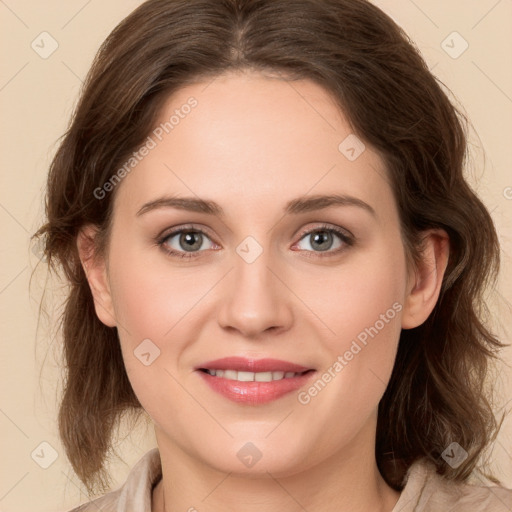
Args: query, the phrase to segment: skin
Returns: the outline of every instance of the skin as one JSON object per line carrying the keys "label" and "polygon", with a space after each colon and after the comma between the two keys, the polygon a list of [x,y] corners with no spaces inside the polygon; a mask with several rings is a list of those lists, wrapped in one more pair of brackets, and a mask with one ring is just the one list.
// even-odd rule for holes
{"label": "skin", "polygon": [[[153,421],[162,461],[163,479],[153,490],[153,512],[167,510],[236,511],[243,502],[245,511],[366,511],[391,511],[400,495],[386,484],[378,470],[374,452],[378,404],[392,372],[400,331],[423,324],[436,304],[450,249],[445,231],[427,231],[422,263],[415,270],[407,267],[397,208],[382,159],[369,145],[357,159],[351,162],[337,148],[353,130],[328,93],[310,80],[291,82],[254,72],[232,73],[183,88],[168,99],[157,124],[164,122],[193,95],[199,103],[117,186],[111,235],[106,258],[93,252],[94,226],[84,226],[77,243],[101,321],[118,329],[126,369],[135,393]],[[298,401],[296,391],[265,405],[236,404],[211,390],[193,369],[205,361],[231,355],[278,358],[316,369],[318,377],[349,349],[357,335],[374,324],[396,302],[402,308],[306,406]],[[206,233],[194,259],[169,256],[154,240],[167,229],[192,224]],[[298,196],[335,193],[350,195],[370,204],[376,216],[357,206],[335,206],[306,213],[283,215],[284,204]],[[166,207],[136,215],[143,205],[167,195],[199,197],[217,202],[225,211],[224,217]],[[325,224],[350,232],[355,241],[351,246],[334,236],[324,252],[315,246],[313,235],[302,235]],[[143,339],[149,339],[162,351],[150,366],[144,366],[133,353]],[[264,252],[249,265],[235,250],[248,235],[255,239]],[[254,443],[263,457],[248,469],[236,455],[247,442]],[[165,242],[173,249],[187,253],[178,233]]]}

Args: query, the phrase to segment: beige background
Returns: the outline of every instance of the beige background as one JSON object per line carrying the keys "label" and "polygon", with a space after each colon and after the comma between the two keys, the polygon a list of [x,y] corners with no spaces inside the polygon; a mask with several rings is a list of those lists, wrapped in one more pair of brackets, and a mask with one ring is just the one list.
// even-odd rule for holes
{"label": "beige background", "polygon": [[[99,45],[119,21],[139,4],[139,0],[82,0],[31,2],[24,0],[0,0],[0,13],[3,29],[0,33],[4,61],[0,70],[0,106],[3,123],[1,128],[0,223],[2,234],[0,276],[1,367],[0,424],[1,440],[0,511],[64,511],[85,500],[83,488],[71,469],[58,438],[56,426],[56,407],[60,384],[58,340],[50,339],[44,321],[38,326],[38,304],[45,284],[43,272],[35,273],[29,294],[30,275],[38,260],[37,252],[28,247],[29,237],[41,223],[43,190],[47,169],[58,139],[63,133],[92,58]],[[471,180],[491,212],[500,235],[503,259],[498,300],[491,303],[498,333],[504,341],[511,343],[512,324],[510,304],[512,297],[512,170],[512,59],[512,0],[377,0],[377,4],[397,21],[418,45],[433,72],[449,87],[465,109],[474,126],[471,141],[472,164],[469,170]],[[151,428],[141,426],[129,436],[122,434],[118,447],[123,460],[111,464],[116,486],[123,482],[131,466],[155,443]],[[508,487],[512,487],[512,414],[509,414],[490,455],[494,471]],[[496,410],[509,410],[512,406],[512,350],[507,348],[496,372],[501,397]],[[46,51],[52,47],[48,36],[38,36],[46,30],[58,44],[57,50],[45,60],[31,48],[44,37]],[[465,39],[470,47],[456,59],[442,48],[442,43],[454,30],[460,34],[446,39],[452,53],[461,51]],[[46,285],[46,296],[50,299],[58,298],[59,284]],[[46,469],[40,467],[51,462],[52,453],[58,458]]]}

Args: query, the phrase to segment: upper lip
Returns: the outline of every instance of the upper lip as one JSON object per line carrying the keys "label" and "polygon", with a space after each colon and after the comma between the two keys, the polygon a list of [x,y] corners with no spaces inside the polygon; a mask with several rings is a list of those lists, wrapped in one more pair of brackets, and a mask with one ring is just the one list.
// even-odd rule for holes
{"label": "upper lip", "polygon": [[259,359],[255,359],[234,356],[208,361],[196,367],[196,370],[202,369],[219,370],[232,370],[252,372],[256,373],[259,372],[280,371],[289,372],[302,372],[313,369],[301,365],[277,359],[269,358]]}

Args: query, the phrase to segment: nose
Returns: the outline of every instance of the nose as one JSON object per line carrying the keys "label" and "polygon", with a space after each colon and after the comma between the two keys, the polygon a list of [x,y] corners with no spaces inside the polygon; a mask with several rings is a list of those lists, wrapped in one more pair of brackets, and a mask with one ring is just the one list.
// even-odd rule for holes
{"label": "nose", "polygon": [[235,253],[234,262],[235,267],[228,275],[222,291],[223,295],[218,313],[218,323],[223,329],[235,331],[248,338],[257,338],[264,333],[287,331],[292,324],[293,318],[291,299],[294,294],[286,287],[286,281],[279,271],[273,268],[265,250],[255,261],[249,263]]}

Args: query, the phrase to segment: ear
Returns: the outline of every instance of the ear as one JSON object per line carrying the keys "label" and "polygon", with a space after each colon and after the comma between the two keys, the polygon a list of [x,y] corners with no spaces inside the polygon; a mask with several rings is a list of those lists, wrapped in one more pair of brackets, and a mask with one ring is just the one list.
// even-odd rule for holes
{"label": "ear", "polygon": [[407,294],[405,299],[402,317],[402,329],[408,329],[416,327],[425,322],[433,310],[438,300],[445,271],[448,263],[449,253],[449,236],[443,229],[432,229],[424,232],[424,244],[420,262],[415,270],[411,273],[407,286]]}
{"label": "ear", "polygon": [[105,258],[97,253],[96,248],[97,244],[95,240],[98,230],[97,226],[87,225],[80,230],[77,239],[77,247],[81,263],[87,278],[93,297],[96,313],[101,322],[110,327],[114,327],[117,325],[113,305]]}

